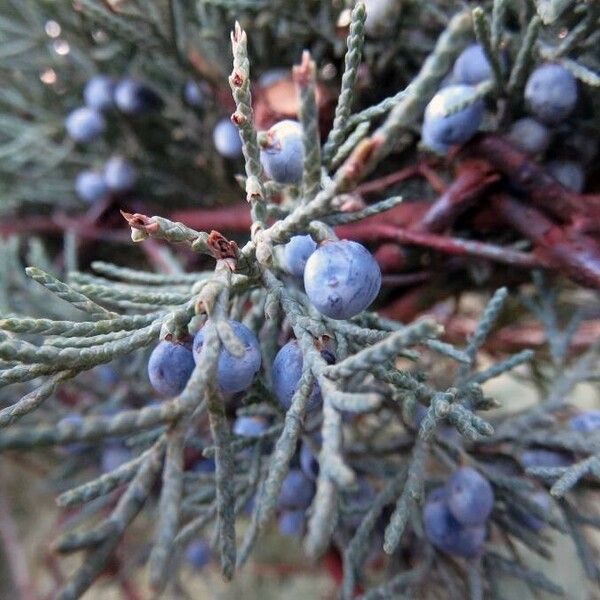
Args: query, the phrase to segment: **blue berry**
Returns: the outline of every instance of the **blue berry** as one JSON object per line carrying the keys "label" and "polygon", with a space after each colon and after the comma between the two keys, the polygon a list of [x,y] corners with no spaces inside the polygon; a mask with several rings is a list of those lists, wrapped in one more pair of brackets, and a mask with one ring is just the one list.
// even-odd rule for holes
{"label": "blue berry", "polygon": [[557,64],[549,63],[536,68],[531,74],[526,84],[524,95],[527,104],[532,113],[545,123],[554,124],[562,121],[568,117],[574,109],[577,102],[578,92],[576,80],[568,70]]}
{"label": "blue berry", "polygon": [[114,104],[114,94],[116,83],[111,77],[104,75],[96,75],[88,81],[84,89],[84,98],[85,104],[89,107],[101,111],[109,110]]}
{"label": "blue berry", "polygon": [[305,510],[286,510],[281,513],[278,522],[279,532],[286,536],[292,537],[296,537],[301,535],[303,531],[305,523]]}
{"label": "blue berry", "polygon": [[303,472],[307,477],[313,480],[317,479],[319,472],[319,463],[313,452],[308,444],[302,443],[300,451],[300,465]]}
{"label": "blue berry", "polygon": [[151,353],[148,364],[148,371],[150,382],[155,390],[161,395],[170,396],[177,396],[183,391],[194,369],[195,365],[191,350],[185,345],[165,340],[159,343]]}
{"label": "blue berry", "polygon": [[469,46],[459,55],[454,64],[453,71],[453,77],[456,83],[470,85],[474,85],[491,78],[493,74],[491,66],[481,45],[479,44],[473,44]]}
{"label": "blue berry", "polygon": [[538,467],[556,467],[569,466],[572,462],[570,456],[563,452],[539,448],[535,448],[523,452],[520,457],[521,463],[525,468]]}
{"label": "blue berry", "polygon": [[[526,510],[523,506],[523,511],[519,510],[518,514],[515,515],[519,522],[526,527],[536,532],[540,531],[546,527],[546,522],[533,514],[528,512],[522,512]],[[540,490],[533,493],[529,496],[529,500],[538,506],[545,513],[550,512],[552,505],[551,499],[548,493],[542,490]]]}
{"label": "blue berry", "polygon": [[283,481],[278,501],[278,507],[283,510],[292,509],[306,509],[310,504],[314,495],[314,483],[304,475],[302,471],[298,469],[291,469]]}
{"label": "blue berry", "polygon": [[303,277],[305,267],[307,261],[310,256],[316,249],[317,245],[310,235],[298,235],[292,237],[288,243],[284,247],[284,267],[289,273],[299,278]]}
{"label": "blue berry", "polygon": [[109,444],[102,450],[101,457],[101,469],[103,473],[108,473],[113,471],[130,460],[132,459],[131,450],[121,443],[114,442]]}
{"label": "blue berry", "polygon": [[130,115],[141,115],[159,109],[162,103],[160,97],[156,92],[146,85],[134,79],[127,78],[120,81],[117,85],[114,92],[114,100],[117,107],[121,112]]}
{"label": "blue berry", "polygon": [[357,242],[346,240],[323,243],[309,258],[304,269],[304,286],[309,299],[319,312],[333,319],[349,319],[366,309],[377,297],[381,283],[381,273],[378,263],[367,249]]}
{"label": "blue berry", "polygon": [[196,108],[203,108],[205,101],[205,94],[201,85],[197,82],[193,80],[188,80],[184,86],[183,94],[185,102],[190,106]]}
{"label": "blue berry", "polygon": [[589,410],[580,413],[577,415],[572,417],[569,421],[570,428],[581,433],[587,433],[600,430],[600,410]]}
{"label": "blue berry", "polygon": [[203,540],[197,540],[190,543],[185,552],[185,558],[189,565],[196,569],[201,569],[209,563],[211,559],[211,548],[207,542]]}
{"label": "blue berry", "polygon": [[[239,393],[249,388],[261,367],[261,354],[258,340],[253,332],[244,325],[238,321],[230,320],[229,323],[238,339],[245,346],[245,355],[239,358],[234,356],[225,348],[221,348],[218,361],[217,374],[218,385],[223,393]],[[193,345],[194,359],[198,362],[204,339],[206,329],[215,326],[209,321],[205,326],[196,333]]]}
{"label": "blue berry", "polygon": [[463,525],[468,526],[483,525],[491,513],[494,502],[494,495],[492,487],[488,481],[475,470],[469,467],[464,467],[455,471],[447,483],[447,505],[454,518]]}
{"label": "blue berry", "polygon": [[242,156],[242,143],[238,129],[229,119],[223,118],[217,122],[213,131],[213,141],[218,153],[226,158],[234,159]]}
{"label": "blue berry", "polygon": [[243,437],[259,437],[268,427],[264,419],[257,417],[251,417],[243,416],[237,418],[233,426],[233,432],[237,435]]}
{"label": "blue berry", "polygon": [[[281,406],[287,410],[290,408],[293,396],[297,389],[302,374],[303,366],[303,356],[297,340],[289,340],[278,352],[274,360],[271,373],[273,389],[275,395]],[[310,396],[308,400],[307,410],[315,410],[321,403],[322,399],[320,389],[317,383],[315,382]]]}
{"label": "blue berry", "polygon": [[578,193],[583,190],[585,183],[585,173],[582,166],[578,162],[565,160],[550,161],[546,167],[548,172],[560,183],[567,189]]}
{"label": "blue berry", "polygon": [[135,168],[130,162],[123,158],[115,155],[106,162],[104,170],[104,179],[107,186],[111,191],[118,192],[125,192],[131,190],[135,184],[137,179],[137,173]]}
{"label": "blue berry", "polygon": [[301,182],[303,173],[304,151],[302,136],[302,127],[297,121],[289,120],[284,120],[273,125],[267,132],[267,143],[261,150],[260,159],[267,175],[278,183],[287,184],[297,184]]}
{"label": "blue berry", "polygon": [[515,146],[532,155],[540,154],[546,151],[550,143],[551,134],[547,126],[532,118],[527,117],[518,120],[513,123],[509,132],[508,137]]}
{"label": "blue berry", "polygon": [[93,170],[86,170],[78,173],[75,183],[75,190],[80,199],[88,203],[98,202],[107,196],[108,190],[103,174]]}
{"label": "blue berry", "polygon": [[452,145],[465,143],[476,133],[482,120],[484,107],[483,101],[479,99],[461,110],[445,116],[446,110],[472,97],[475,89],[466,85],[450,85],[436,93],[425,109],[424,120],[422,130],[422,140],[425,145],[444,154]]}
{"label": "blue berry", "polygon": [[82,107],[74,110],[67,116],[65,123],[66,130],[69,136],[78,142],[88,142],[102,134],[104,132],[106,125],[104,118],[100,112],[92,108],[86,107]]}
{"label": "blue berry", "polygon": [[452,515],[446,503],[447,496],[445,488],[441,487],[432,491],[427,498],[423,512],[424,531],[429,541],[437,548],[447,553],[468,558],[475,557],[481,550],[485,541],[486,529],[484,525],[474,526],[463,526]]}

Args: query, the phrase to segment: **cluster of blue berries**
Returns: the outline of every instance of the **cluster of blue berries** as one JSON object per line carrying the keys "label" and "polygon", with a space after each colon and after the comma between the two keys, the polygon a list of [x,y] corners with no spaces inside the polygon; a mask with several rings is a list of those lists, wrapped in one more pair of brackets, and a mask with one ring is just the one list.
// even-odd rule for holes
{"label": "cluster of blue berries", "polygon": [[[72,111],[66,118],[65,125],[68,135],[76,141],[81,143],[91,141],[103,133],[106,128],[105,114],[115,109],[128,116],[145,114],[158,109],[163,104],[157,93],[146,85],[132,78],[125,78],[119,81],[105,75],[96,75],[87,82],[83,93],[85,105]],[[78,174],[75,183],[75,189],[79,198],[88,203],[98,202],[111,194],[120,194],[130,191],[135,185],[137,178],[136,168],[122,156],[114,156],[109,159],[101,170],[87,169]]]}
{"label": "cluster of blue berries", "polygon": [[134,166],[127,160],[121,156],[115,155],[109,159],[101,170],[89,169],[82,171],[77,175],[75,183],[75,189],[79,198],[87,203],[91,204],[102,200],[110,194],[122,194],[132,190],[137,180],[137,172]]}
{"label": "cluster of blue berries", "polygon": [[[477,85],[493,77],[492,68],[481,45],[473,44],[465,49],[456,60],[451,75],[445,80],[445,84],[432,99],[426,108],[422,130],[422,141],[428,147],[442,154],[446,153],[451,146],[467,142],[479,129],[484,115],[484,102],[480,99],[474,100]],[[543,154],[550,142],[550,132],[547,126],[554,126],[564,121],[573,113],[578,100],[578,88],[574,77],[565,67],[554,63],[546,63],[536,68],[528,78],[524,93],[525,105],[533,116],[517,120],[512,126],[509,133],[510,138],[525,150],[533,154]],[[562,183],[573,189],[582,186],[582,173],[573,174],[574,166],[555,165],[553,174]],[[501,57],[501,66],[505,71],[509,65],[504,53]],[[453,110],[464,104],[464,109]]]}
{"label": "cluster of blue berries", "polygon": [[358,242],[348,240],[326,241],[318,247],[315,241],[308,235],[293,237],[283,248],[283,265],[286,271],[298,278],[302,277],[306,293],[311,302],[319,312],[332,319],[347,319],[357,315],[368,307],[377,297],[381,284],[381,273],[378,263],[367,249]]}
{"label": "cluster of blue berries", "polygon": [[91,78],[87,83],[83,93],[85,105],[72,111],[67,117],[65,124],[69,136],[78,142],[89,142],[101,135],[106,129],[105,113],[117,108],[121,113],[128,115],[142,115],[160,108],[162,101],[159,95],[152,89],[146,85],[132,78],[125,78],[118,82],[109,76],[103,75],[98,75]]}
{"label": "cluster of blue berries", "polygon": [[[209,322],[195,334],[193,344],[177,340],[163,340],[154,348],[148,363],[148,373],[151,384],[158,393],[165,396],[176,396],[183,391],[196,365],[201,359],[201,352],[207,330],[215,326]],[[228,322],[238,339],[244,346],[243,356],[234,356],[226,348],[222,348],[219,356],[217,368],[217,383],[222,393],[234,394],[248,389],[254,380],[261,366],[261,354],[258,340],[253,332],[240,322],[232,320]]]}
{"label": "cluster of blue berries", "polygon": [[488,480],[475,470],[469,467],[463,467],[454,472],[445,485],[432,490],[427,497],[423,511],[423,517],[425,533],[429,541],[438,549],[449,554],[470,558],[477,556],[482,550],[487,532],[487,523],[494,505],[494,491]]}

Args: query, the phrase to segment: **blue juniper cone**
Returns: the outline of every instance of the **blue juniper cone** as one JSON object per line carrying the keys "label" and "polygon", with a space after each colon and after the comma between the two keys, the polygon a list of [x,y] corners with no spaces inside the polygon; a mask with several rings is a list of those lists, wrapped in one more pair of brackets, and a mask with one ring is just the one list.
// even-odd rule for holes
{"label": "blue juniper cone", "polygon": [[162,104],[160,96],[152,89],[145,84],[131,78],[125,78],[118,83],[114,92],[114,100],[117,107],[122,113],[133,116],[137,116],[149,113],[160,108]]}
{"label": "blue juniper cone", "polygon": [[232,159],[239,158],[242,154],[242,143],[238,128],[227,118],[223,118],[217,122],[213,131],[213,141],[216,149],[219,154],[226,158]]}
{"label": "blue juniper cone", "polygon": [[189,346],[182,343],[164,340],[160,342],[153,351],[148,362],[148,373],[151,385],[160,394],[166,396],[177,396],[183,391],[195,367],[193,354]]}
{"label": "blue juniper cone", "polygon": [[348,319],[358,314],[370,306],[377,296],[381,285],[381,270],[376,260],[366,248],[357,242],[346,240],[325,242],[308,258],[304,272],[304,285],[308,298],[318,311],[333,319]]}
{"label": "blue juniper cone", "polygon": [[298,184],[302,180],[304,160],[304,146],[302,136],[302,127],[297,121],[285,120],[277,123],[268,130],[267,135],[268,144],[261,149],[260,159],[267,176],[279,183],[286,184]]}
{"label": "blue juniper cone", "polygon": [[85,202],[91,204],[99,201],[105,198],[108,194],[109,190],[104,177],[103,173],[92,170],[86,170],[79,173],[76,178],[75,185],[75,190],[79,198]]}
{"label": "blue juniper cone", "polygon": [[494,502],[494,495],[492,487],[486,478],[470,467],[463,467],[454,472],[447,483],[447,505],[454,518],[464,525],[483,525],[491,514]]}
{"label": "blue juniper cone", "polygon": [[[221,391],[228,394],[241,392],[249,388],[261,368],[261,355],[259,343],[255,334],[243,324],[231,319],[229,323],[238,339],[244,346],[244,355],[240,357],[233,356],[226,348],[222,347],[219,356],[217,368],[217,380]],[[200,354],[204,341],[207,328],[215,327],[209,320],[205,326],[196,333],[193,345],[194,358],[197,362],[200,358]]]}
{"label": "blue juniper cone", "polygon": [[457,556],[468,558],[472,558],[481,553],[486,537],[486,525],[466,526],[455,519],[447,506],[447,489],[443,486],[433,490],[427,497],[423,511],[423,521],[425,533],[430,543],[443,552]]}
{"label": "blue juniper cone", "polygon": [[[279,350],[273,362],[271,374],[274,394],[281,405],[285,410],[289,409],[301,378],[303,369],[303,355],[297,340],[292,339]],[[307,408],[308,412],[316,409],[322,404],[322,398],[320,388],[317,382],[315,382],[308,400]],[[336,360],[328,350],[323,350],[321,354],[328,364],[333,364]]]}
{"label": "blue juniper cone", "polygon": [[111,191],[122,193],[129,191],[133,188],[137,180],[137,172],[134,166],[128,161],[122,157],[118,156],[114,156],[107,161],[104,168],[104,179],[107,186]]}
{"label": "blue juniper cone", "polygon": [[100,112],[90,107],[81,107],[72,111],[67,117],[65,121],[65,125],[68,135],[77,142],[88,142],[96,138],[102,134],[107,126],[104,118]]}
{"label": "blue juniper cone", "polygon": [[114,105],[114,95],[116,84],[114,79],[105,75],[97,75],[89,79],[84,89],[84,100],[86,105],[91,108],[101,111],[105,111],[111,109]]}
{"label": "blue juniper cone", "polygon": [[524,95],[526,103],[532,113],[543,122],[550,124],[556,124],[566,119],[574,111],[578,98],[577,82],[570,72],[559,64],[547,63],[535,69],[531,74],[526,84]]}
{"label": "blue juniper cone", "polygon": [[476,100],[461,110],[445,115],[447,110],[472,98],[476,90],[472,87],[465,85],[450,85],[437,92],[425,109],[424,119],[422,129],[422,141],[424,145],[442,154],[448,151],[451,146],[464,143],[473,137],[478,130],[483,117],[484,104],[481,99]]}
{"label": "blue juniper cone", "polygon": [[508,134],[509,140],[516,146],[522,150],[532,155],[543,154],[547,149],[550,144],[551,138],[551,133],[548,127],[544,124],[530,117],[525,117],[516,121],[512,124]]}
{"label": "blue juniper cone", "polygon": [[284,268],[292,275],[298,278],[302,278],[304,274],[304,270],[309,257],[316,250],[317,245],[310,235],[298,235],[292,237],[288,243],[284,247],[283,258],[284,256]]}

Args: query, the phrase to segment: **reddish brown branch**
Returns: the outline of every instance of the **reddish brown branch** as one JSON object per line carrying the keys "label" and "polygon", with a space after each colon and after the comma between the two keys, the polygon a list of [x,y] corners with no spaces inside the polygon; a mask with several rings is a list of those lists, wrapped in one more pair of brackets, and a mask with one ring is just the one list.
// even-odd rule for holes
{"label": "reddish brown branch", "polygon": [[591,238],[562,228],[546,217],[541,211],[527,206],[505,194],[497,194],[492,199],[492,206],[502,218],[536,245],[536,254],[551,266],[584,285],[600,288],[600,246]]}
{"label": "reddish brown branch", "polygon": [[465,146],[465,153],[472,156],[484,158],[491,164],[494,169],[506,176],[514,187],[527,195],[532,203],[549,214],[565,222],[571,222],[578,214],[600,218],[600,196],[594,195],[582,195],[571,192],[565,188],[525,153],[514,147],[508,140],[496,135],[489,134],[476,137],[472,142]]}
{"label": "reddish brown branch", "polygon": [[459,165],[457,175],[453,182],[439,198],[431,205],[421,221],[416,225],[415,229],[435,233],[441,232],[452,226],[456,218],[475,203],[489,186],[499,180],[500,176],[492,170],[488,163],[478,160],[466,160]]}
{"label": "reddish brown branch", "polygon": [[522,268],[532,268],[544,266],[544,261],[533,255],[488,243],[404,229],[380,223],[373,223],[368,229],[360,224],[350,224],[336,227],[336,232],[340,237],[368,241],[377,241],[383,239],[394,240],[401,244],[421,246],[448,254],[463,256],[473,256]]}

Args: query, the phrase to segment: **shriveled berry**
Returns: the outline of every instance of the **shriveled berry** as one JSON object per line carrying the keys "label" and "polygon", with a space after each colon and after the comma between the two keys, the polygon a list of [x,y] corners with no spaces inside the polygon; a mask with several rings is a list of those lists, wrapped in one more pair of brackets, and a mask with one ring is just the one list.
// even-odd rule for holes
{"label": "shriveled berry", "polygon": [[486,529],[484,525],[474,526],[464,526],[453,517],[446,503],[446,490],[442,487],[433,490],[427,498],[423,512],[423,520],[425,533],[429,541],[437,548],[449,554],[470,558],[477,556],[483,547],[486,535]]}
{"label": "shriveled berry", "polygon": [[[287,410],[290,408],[293,396],[297,389],[303,370],[303,356],[297,340],[291,340],[278,351],[273,363],[271,374],[274,393],[281,406]],[[314,410],[321,404],[322,400],[320,389],[316,381],[308,400],[307,410]]]}
{"label": "shriveled berry", "polygon": [[301,470],[297,469],[291,469],[283,481],[278,501],[278,507],[283,510],[292,509],[306,509],[310,504],[314,495],[315,488],[313,482],[305,476]]}
{"label": "shriveled berry", "polygon": [[292,237],[289,242],[285,244],[283,253],[285,269],[291,274],[299,278],[303,277],[305,267],[307,261],[310,256],[316,249],[317,245],[310,235],[298,235]]}
{"label": "shriveled berry", "polygon": [[554,124],[562,121],[568,117],[574,109],[578,98],[578,92],[576,80],[568,70],[558,64],[548,63],[535,69],[531,74],[526,84],[524,95],[527,104],[532,113],[545,123]]}
{"label": "shriveled berry", "polygon": [[183,391],[195,367],[192,351],[184,344],[164,340],[157,345],[151,354],[148,364],[148,371],[150,382],[155,390],[161,395],[170,396],[177,396]]}
{"label": "shriveled berry", "polygon": [[578,162],[565,160],[556,160],[548,163],[546,167],[548,172],[567,189],[579,193],[583,190],[585,183],[585,173],[583,168]]}
{"label": "shriveled berry", "polygon": [[189,544],[185,552],[185,558],[189,565],[196,569],[201,569],[207,565],[210,562],[212,553],[209,544],[204,540],[195,540]]}
{"label": "shriveled berry", "polygon": [[127,160],[119,156],[113,156],[106,162],[104,170],[104,179],[107,186],[111,191],[118,192],[125,192],[131,190],[134,186],[137,179],[137,173],[135,167]]}
{"label": "shriveled berry", "polygon": [[302,508],[301,510],[287,510],[282,512],[278,521],[279,532],[286,536],[293,537],[300,536],[304,530],[305,522],[305,512]]}
{"label": "shriveled berry", "polygon": [[117,85],[114,92],[114,100],[117,107],[121,112],[130,115],[141,115],[158,109],[162,106],[162,101],[159,95],[152,89],[146,85],[132,78],[127,78],[120,81]]}
{"label": "shriveled berry", "polygon": [[589,433],[595,431],[600,430],[600,410],[589,410],[580,413],[572,417],[569,421],[570,428],[581,433]]}
{"label": "shriveled berry", "polygon": [[309,299],[318,311],[333,319],[348,319],[358,314],[370,306],[377,296],[381,285],[381,273],[378,263],[367,249],[357,242],[346,240],[323,243],[309,258],[304,269],[304,286]]}
{"label": "shriveled berry", "polygon": [[100,112],[92,108],[86,106],[74,110],[66,117],[65,125],[68,135],[77,142],[89,142],[103,133],[105,129],[106,125],[104,118]]}
{"label": "shriveled berry", "polygon": [[259,437],[268,427],[266,421],[259,417],[251,417],[243,416],[237,418],[233,426],[233,432],[237,435],[243,437]]}
{"label": "shriveled berry", "polygon": [[107,196],[108,190],[103,173],[92,170],[86,170],[78,173],[75,183],[75,190],[80,199],[88,203],[98,202]]}
{"label": "shriveled berry", "polygon": [[550,143],[551,136],[550,131],[547,126],[532,118],[526,117],[513,122],[509,132],[508,137],[513,144],[522,150],[532,155],[536,155],[545,152]]}
{"label": "shriveled berry", "polygon": [[479,44],[473,44],[469,46],[459,55],[454,64],[453,71],[453,77],[456,83],[470,85],[474,85],[491,78],[493,74],[491,66],[481,45]]}
{"label": "shriveled berry", "polygon": [[481,525],[485,523],[492,511],[494,500],[494,493],[491,485],[479,472],[469,467],[464,467],[455,471],[447,483],[447,501],[448,507],[454,518],[463,525],[470,526]]}
{"label": "shriveled berry", "polygon": [[452,145],[465,143],[476,133],[482,120],[484,107],[483,101],[478,99],[459,111],[446,115],[446,110],[473,97],[475,91],[473,87],[465,85],[451,85],[438,91],[426,107],[422,129],[422,140],[425,145],[444,154]]}
{"label": "shriveled berry", "polygon": [[105,75],[96,75],[89,79],[84,89],[84,100],[86,105],[91,108],[101,111],[106,111],[113,107],[114,103],[114,95],[116,84],[113,78]]}
{"label": "shriveled berry", "polygon": [[[261,354],[258,340],[253,332],[244,325],[238,321],[230,320],[229,323],[238,339],[244,346],[244,355],[238,358],[230,353],[226,348],[222,347],[219,356],[217,370],[217,380],[222,393],[237,393],[248,389],[254,380],[261,366]],[[215,326],[210,321],[196,333],[193,344],[194,360],[198,363],[207,329]]]}
{"label": "shriveled berry", "polygon": [[278,183],[289,184],[298,184],[302,179],[304,155],[304,147],[302,137],[302,127],[297,121],[285,120],[274,124],[267,132],[268,144],[261,149],[260,159],[267,175]]}
{"label": "shriveled berry", "polygon": [[228,118],[223,118],[217,122],[213,131],[213,140],[215,147],[219,154],[227,158],[234,159],[242,156],[242,143],[238,129]]}

